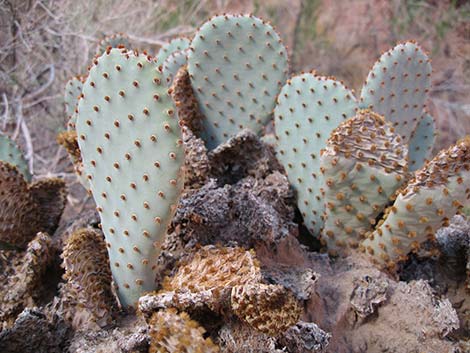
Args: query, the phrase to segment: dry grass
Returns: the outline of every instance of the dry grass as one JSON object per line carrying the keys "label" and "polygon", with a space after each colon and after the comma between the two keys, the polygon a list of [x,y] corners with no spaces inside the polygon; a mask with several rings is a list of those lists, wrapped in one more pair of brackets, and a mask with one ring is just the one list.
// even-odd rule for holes
{"label": "dry grass", "polygon": [[356,89],[360,86],[369,68],[380,53],[399,40],[414,38],[421,42],[433,57],[434,75],[434,87],[429,107],[438,120],[440,131],[439,148],[470,132],[470,4],[462,5],[454,1],[392,0],[380,0],[373,2],[365,0],[293,0],[288,2],[277,0],[179,0],[119,0],[0,0],[0,130],[10,135],[23,146],[35,175],[59,175],[69,180],[72,192],[70,198],[72,204],[83,206],[83,191],[75,185],[75,178],[64,150],[55,143],[55,136],[64,126],[65,120],[62,96],[65,83],[71,76],[84,73],[98,42],[104,35],[123,32],[128,34],[135,47],[155,52],[161,43],[175,35],[190,35],[203,20],[213,14],[227,12],[251,12],[270,20],[276,25],[289,48],[294,72],[313,69],[343,79]]}

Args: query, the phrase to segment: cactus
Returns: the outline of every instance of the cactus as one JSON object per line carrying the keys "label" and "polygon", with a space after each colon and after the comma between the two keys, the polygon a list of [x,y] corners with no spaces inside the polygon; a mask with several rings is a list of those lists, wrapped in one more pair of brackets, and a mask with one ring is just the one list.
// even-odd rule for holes
{"label": "cactus", "polygon": [[64,147],[71,159],[74,165],[81,163],[81,156],[78,144],[77,134],[75,130],[70,130],[68,131],[62,131],[56,136],[56,140],[58,144]]}
{"label": "cactus", "polygon": [[173,79],[173,83],[170,90],[173,99],[177,108],[178,118],[183,126],[187,127],[197,136],[202,130],[202,124],[204,117],[200,114],[199,105],[192,89],[189,74],[186,66],[181,67]]}
{"label": "cactus", "polygon": [[333,79],[317,76],[311,73],[306,73],[292,78],[282,89],[274,112],[277,143],[276,147],[278,158],[285,168],[290,182],[297,192],[298,206],[302,214],[306,227],[314,234],[319,234],[323,224],[323,199],[319,189],[323,184],[323,176],[320,172],[320,152],[325,146],[331,132],[342,122],[348,118],[354,116],[357,104],[352,92],[339,82]]}
{"label": "cactus", "polygon": [[76,110],[78,102],[78,99],[82,92],[84,79],[83,77],[78,76],[72,78],[66,83],[64,95],[64,99],[67,121],[68,121],[67,126],[68,129],[71,130],[75,129],[76,119]]}
{"label": "cactus", "polygon": [[270,285],[258,283],[235,286],[231,289],[231,309],[240,319],[259,331],[275,337],[281,334],[298,322],[303,311],[299,303],[290,291],[281,285]]}
{"label": "cactus", "polygon": [[157,59],[156,63],[158,68],[161,70],[163,69],[165,61],[174,53],[178,52],[183,51],[189,48],[190,44],[190,39],[183,37],[174,39],[162,46],[157,54]]}
{"label": "cactus", "polygon": [[189,51],[188,49],[185,50],[177,51],[171,54],[165,61],[162,68],[162,72],[166,82],[170,87],[172,84],[174,79],[180,68],[187,64],[187,55]]}
{"label": "cactus", "polygon": [[32,178],[29,169],[27,161],[25,160],[22,152],[11,139],[4,135],[0,134],[0,162],[4,162],[16,167],[18,170],[24,177],[26,181],[30,182]]}
{"label": "cactus", "polygon": [[[429,90],[431,68],[429,59],[416,43],[410,41],[399,44],[394,48],[382,55],[369,74],[361,92],[360,102],[356,103],[354,96],[339,83],[331,79],[320,79],[311,74],[303,74],[290,80],[280,93],[275,111],[277,146],[278,157],[285,167],[291,183],[297,191],[298,205],[306,225],[313,234],[320,234],[323,224],[324,205],[320,189],[324,184],[323,176],[319,175],[319,152],[323,148],[330,133],[341,121],[341,113],[344,119],[352,117],[359,107],[368,109],[383,116],[387,121],[391,122],[404,143],[408,142],[423,113],[424,104]],[[410,155],[418,166],[424,157],[416,152],[415,143],[420,143],[422,135],[429,135],[421,129],[416,131]],[[429,149],[432,142],[426,139],[424,149]],[[315,86],[307,87],[309,81],[315,82]],[[326,119],[318,124],[319,116]],[[348,98],[339,102],[339,96]],[[312,135],[316,144],[311,144]],[[318,97],[307,97],[310,94]],[[328,83],[322,85],[322,80]],[[310,93],[306,92],[311,88]]]}
{"label": "cactus", "polygon": [[214,17],[200,27],[191,43],[188,59],[188,70],[193,88],[202,113],[205,117],[204,130],[201,136],[205,141],[208,149],[211,150],[244,128],[248,128],[258,134],[271,116],[276,97],[287,78],[288,68],[287,52],[278,34],[270,25],[253,16],[245,15],[224,15]]}
{"label": "cactus", "polygon": [[302,307],[292,292],[283,286],[262,283],[262,276],[258,261],[253,250],[248,251],[242,248],[217,248],[213,246],[206,246],[199,249],[182,263],[173,277],[165,278],[163,291],[147,295],[141,298],[139,302],[139,308],[142,313],[147,316],[156,310],[172,308],[182,311],[189,311],[195,315],[202,310],[209,309],[213,312],[231,319],[237,317],[257,330],[276,337],[291,326],[297,323],[302,313]]}
{"label": "cactus", "polygon": [[178,353],[182,352],[189,353],[216,353],[220,352],[219,346],[215,345],[210,337],[206,337],[206,330],[195,321],[191,319],[187,313],[183,312],[179,313],[174,309],[166,309],[168,310],[159,311],[153,314],[149,324],[149,336],[150,340],[148,353]]}
{"label": "cactus", "polygon": [[105,52],[109,49],[114,48],[124,48],[131,49],[131,44],[130,46],[129,38],[123,33],[116,33],[118,34],[114,34],[106,36],[102,39],[100,41],[96,49],[96,51],[95,55],[98,56],[102,55]]}
{"label": "cactus", "polygon": [[410,171],[415,171],[423,166],[424,163],[431,153],[435,140],[435,124],[434,120],[431,115],[425,113],[419,122],[410,138],[409,145],[409,153],[408,157],[409,161],[409,167]]}
{"label": "cactus", "polygon": [[382,266],[386,266],[393,269],[398,261],[405,259],[409,252],[419,250],[420,244],[429,239],[433,239],[436,229],[444,224],[455,214],[470,197],[470,136],[445,150],[441,151],[438,155],[421,169],[416,172],[414,177],[406,187],[400,191],[393,206],[387,209],[383,220],[379,223],[377,228],[361,245],[361,250],[372,256],[375,262]]}
{"label": "cactus", "polygon": [[429,58],[415,42],[409,41],[400,44],[383,54],[373,67],[369,74],[361,92],[360,102],[361,108],[368,108],[381,115],[394,124],[398,133],[406,144],[422,115],[430,85],[431,67]]}
{"label": "cactus", "polygon": [[375,224],[375,219],[390,202],[390,198],[406,179],[407,165],[407,149],[398,135],[394,131],[393,127],[380,116],[367,110],[360,110],[356,116],[342,123],[334,130],[320,159],[321,169],[325,183],[324,187],[325,221],[323,232],[323,238],[327,245],[330,254],[342,253],[346,250],[346,246],[356,248]]}
{"label": "cactus", "polygon": [[112,322],[112,314],[116,307],[111,284],[112,279],[105,242],[101,233],[93,229],[83,228],[74,232],[65,242],[62,256],[65,273],[63,277],[66,282],[61,288],[60,292],[61,296],[60,300],[57,304],[57,308],[61,313],[65,320],[70,321],[75,329],[87,327],[92,328],[104,327]]}
{"label": "cactus", "polygon": [[0,162],[0,203],[2,206],[0,209],[0,241],[12,245],[16,247],[23,248],[35,237],[38,232],[46,232],[52,235],[57,226],[66,202],[65,184],[62,180],[53,178],[38,181],[31,184],[27,183],[23,176],[16,167],[8,163]]}
{"label": "cactus", "polygon": [[184,162],[181,134],[174,106],[160,72],[151,57],[121,49],[111,49],[97,59],[89,72],[78,107],[77,133],[84,166],[84,171],[90,181],[91,191],[96,202],[106,240],[113,275],[121,302],[125,306],[132,306],[144,291],[155,290],[156,261],[163,238],[182,189],[181,168]]}
{"label": "cactus", "polygon": [[173,277],[164,279],[163,287],[165,291],[180,291],[185,290],[193,292],[200,292],[208,290],[214,290],[215,295],[224,288],[247,284],[260,282],[262,277],[259,264],[254,251],[248,251],[242,248],[237,247],[217,248],[210,246],[206,246],[197,251],[187,263],[181,264],[177,272]]}

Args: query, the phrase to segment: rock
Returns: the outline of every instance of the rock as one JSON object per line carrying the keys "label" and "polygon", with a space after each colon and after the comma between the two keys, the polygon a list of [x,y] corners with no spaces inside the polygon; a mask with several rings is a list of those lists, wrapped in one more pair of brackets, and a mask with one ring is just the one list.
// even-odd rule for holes
{"label": "rock", "polygon": [[234,322],[229,322],[222,327],[219,332],[219,338],[221,350],[222,353],[251,353],[255,352],[260,353],[283,353],[282,349],[276,349],[276,339],[267,335],[254,330],[248,325],[236,321]]}
{"label": "rock", "polygon": [[69,350],[66,352],[75,353],[147,353],[149,340],[147,326],[143,320],[133,315],[123,315],[120,319],[116,327],[111,327],[98,331],[89,331],[91,332],[81,331],[76,332],[71,339]]}
{"label": "rock", "polygon": [[374,313],[377,306],[378,306],[387,299],[387,290],[389,286],[388,281],[384,279],[374,278],[367,276],[358,279],[350,300],[351,305],[356,314],[363,320]]}
{"label": "rock", "polygon": [[301,353],[326,352],[331,336],[332,335],[320,329],[315,323],[309,323],[300,321],[295,325],[289,328],[279,340],[280,344],[285,346],[290,353]]}
{"label": "rock", "polygon": [[184,184],[186,189],[196,189],[201,187],[208,181],[210,166],[204,141],[196,137],[189,128],[183,127],[182,129],[183,143],[185,154],[185,162],[184,167],[185,179]]}
{"label": "rock", "polygon": [[218,179],[219,185],[230,184],[234,184],[247,176],[251,176],[257,179],[262,179],[276,171],[282,171],[283,169],[275,157],[274,147],[262,142],[260,138],[250,130],[242,130],[242,131],[209,153],[209,159],[211,167],[211,177]]}
{"label": "rock", "polygon": [[314,287],[320,275],[309,268],[293,268],[286,266],[270,267],[261,268],[265,280],[269,283],[278,284],[292,291],[298,300],[303,301],[309,300],[314,292]]}
{"label": "rock", "polygon": [[66,323],[57,317],[51,319],[47,319],[45,314],[40,310],[35,308],[33,309],[26,309],[19,315],[12,328],[0,332],[0,352],[5,353],[61,353],[65,352],[68,345],[70,330]]}
{"label": "rock", "polygon": [[[9,327],[13,324],[18,314],[26,308],[46,303],[49,296],[48,290],[50,291],[47,275],[47,271],[52,264],[55,253],[55,250],[52,245],[52,241],[48,234],[44,233],[38,233],[35,238],[28,243],[27,249],[23,252],[15,253],[6,267],[4,272],[8,274],[0,284],[0,326]],[[55,284],[52,284],[52,291],[55,291]]]}
{"label": "rock", "polygon": [[182,197],[169,231],[177,231],[186,242],[199,243],[203,245],[220,243],[225,244],[236,244],[250,248],[259,242],[273,245],[288,235],[296,232],[297,225],[293,222],[294,212],[289,203],[291,195],[287,178],[278,172],[274,172],[264,179],[246,178],[233,185],[218,186],[217,181],[213,179],[197,191],[189,193]]}

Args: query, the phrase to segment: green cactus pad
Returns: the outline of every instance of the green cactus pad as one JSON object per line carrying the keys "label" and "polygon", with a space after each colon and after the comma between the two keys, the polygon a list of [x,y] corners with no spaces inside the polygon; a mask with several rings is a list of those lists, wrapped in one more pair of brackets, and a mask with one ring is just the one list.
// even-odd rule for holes
{"label": "green cactus pad", "polygon": [[390,198],[406,179],[407,165],[407,149],[399,136],[395,133],[391,124],[386,122],[384,118],[367,110],[362,110],[353,118],[347,120],[334,130],[320,159],[321,169],[325,182],[324,188],[325,218],[323,237],[330,253],[334,255],[344,253],[350,247],[356,248],[365,237],[366,233],[372,230],[376,218],[385,208],[390,201]]}
{"label": "green cactus pad", "polygon": [[102,55],[105,52],[110,48],[123,48],[132,49],[130,44],[129,39],[124,33],[116,33],[118,34],[109,35],[104,37],[99,43],[95,54],[98,56]]}
{"label": "green cactus pad", "polygon": [[393,123],[397,132],[403,139],[406,144],[422,115],[430,85],[431,66],[429,58],[415,42],[404,42],[383,54],[373,67],[369,74],[361,92],[360,104],[361,108],[367,108],[383,116]]}
{"label": "green cactus pad", "polygon": [[68,130],[75,129],[76,120],[77,118],[76,114],[76,110],[78,102],[78,99],[82,92],[83,86],[83,78],[79,77],[74,77],[68,81],[65,87],[64,98],[67,119],[68,121],[67,126]]}
{"label": "green cactus pad", "polygon": [[408,157],[409,161],[409,167],[410,171],[415,171],[423,166],[424,163],[431,153],[433,148],[436,136],[435,135],[435,122],[432,116],[426,113],[425,113],[422,118],[417,125],[415,130],[410,138],[409,145],[409,153]]}
{"label": "green cactus pad", "polygon": [[314,234],[318,236],[323,225],[322,219],[324,202],[320,189],[323,185],[323,177],[320,171],[320,151],[324,148],[332,130],[345,120],[355,115],[357,104],[352,92],[339,82],[333,79],[316,76],[310,73],[292,77],[282,89],[274,112],[277,143],[276,148],[279,160],[286,169],[290,183],[297,192],[297,202],[306,226]]}
{"label": "green cactus pad", "polygon": [[157,55],[157,59],[156,63],[158,68],[163,69],[164,63],[172,54],[176,52],[183,51],[189,48],[190,44],[190,39],[183,37],[179,38],[176,38],[161,47]]}
{"label": "green cactus pad", "polygon": [[163,76],[168,85],[171,86],[176,75],[179,69],[187,63],[187,55],[189,50],[183,50],[172,53],[165,61],[162,70]]}
{"label": "green cactus pad", "polygon": [[66,113],[67,117],[71,117],[75,112],[79,97],[82,92],[83,85],[83,81],[81,77],[73,77],[67,82],[65,87],[64,98]]}
{"label": "green cactus pad", "polygon": [[470,138],[466,138],[446,150],[441,151],[434,159],[417,172],[406,188],[399,193],[393,206],[386,211],[384,220],[379,223],[377,228],[361,245],[361,249],[369,254],[379,265],[393,269],[398,261],[405,259],[409,252],[418,250],[421,244],[429,238],[433,239],[435,231],[443,225],[447,224],[452,217],[470,197]]}
{"label": "green cactus pad", "polygon": [[4,135],[0,134],[0,161],[8,163],[13,166],[15,166],[24,177],[26,181],[30,182],[32,178],[31,174],[29,170],[28,164],[24,157],[22,152],[11,139]]}
{"label": "green cactus pad", "polygon": [[276,97],[286,80],[288,72],[288,63],[287,52],[278,34],[270,25],[255,17],[247,15],[224,15],[215,17],[201,26],[193,39],[188,56],[188,69],[194,91],[202,113],[206,118],[204,122],[204,130],[201,136],[205,141],[209,150],[211,150],[241,130],[248,128],[258,134],[270,117],[275,104]]}
{"label": "green cactus pad", "polygon": [[94,64],[84,85],[83,96],[78,105],[77,133],[85,171],[90,181],[91,190],[99,211],[110,257],[111,267],[122,305],[133,306],[143,292],[154,290],[157,256],[182,188],[181,168],[184,162],[181,134],[174,106],[163,78],[154,61],[149,57],[118,49],[112,49],[103,54]]}

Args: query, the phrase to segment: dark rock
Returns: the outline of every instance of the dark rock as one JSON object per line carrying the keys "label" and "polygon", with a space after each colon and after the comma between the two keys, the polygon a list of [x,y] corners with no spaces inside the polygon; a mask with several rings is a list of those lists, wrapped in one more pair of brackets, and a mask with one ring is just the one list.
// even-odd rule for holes
{"label": "dark rock", "polygon": [[313,269],[307,268],[294,268],[287,266],[278,266],[274,267],[270,266],[262,269],[262,271],[264,278],[268,283],[281,285],[293,292],[296,298],[301,301],[305,301],[310,299],[314,291],[314,286],[320,275],[314,272]]}
{"label": "dark rock", "polygon": [[189,128],[183,127],[182,132],[183,140],[183,144],[185,152],[185,160],[184,169],[185,179],[184,184],[186,189],[196,189],[201,187],[208,181],[210,166],[205,145],[203,140],[195,136]]}
{"label": "dark rock", "polygon": [[314,323],[309,323],[300,321],[295,325],[289,328],[285,333],[278,341],[278,343],[286,347],[289,353],[301,353],[326,352],[331,336],[331,334],[324,331]]}
{"label": "dark rock", "polygon": [[203,245],[220,243],[225,245],[236,244],[250,248],[254,247],[256,243],[274,244],[289,235],[296,232],[297,226],[293,222],[294,212],[288,201],[292,197],[287,178],[278,172],[274,172],[264,179],[246,178],[233,185],[226,185],[222,187],[213,179],[200,189],[189,193],[182,198],[169,231],[178,232],[186,244],[191,243],[198,243]]}
{"label": "dark rock", "polygon": [[71,332],[66,323],[57,317],[50,320],[46,318],[46,316],[41,310],[35,309],[25,309],[18,317],[12,328],[0,332],[0,352],[5,353],[61,353],[65,352],[68,345],[68,340]]}
{"label": "dark rock", "polygon": [[251,176],[257,179],[261,179],[276,171],[282,171],[283,169],[275,157],[275,153],[273,147],[261,141],[259,137],[250,130],[242,130],[242,131],[209,153],[209,158],[211,169],[211,177],[216,178],[220,185],[229,184],[234,184],[247,176]]}

